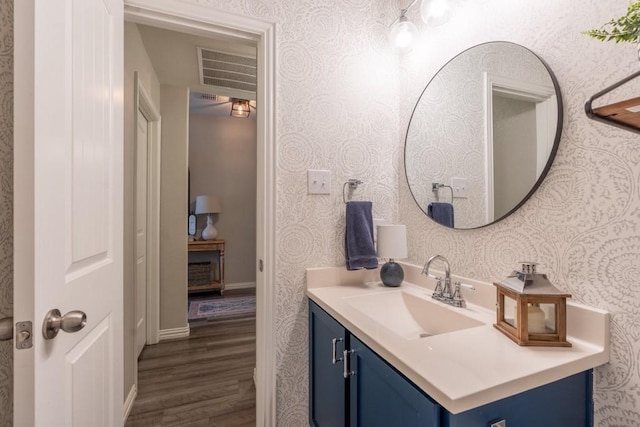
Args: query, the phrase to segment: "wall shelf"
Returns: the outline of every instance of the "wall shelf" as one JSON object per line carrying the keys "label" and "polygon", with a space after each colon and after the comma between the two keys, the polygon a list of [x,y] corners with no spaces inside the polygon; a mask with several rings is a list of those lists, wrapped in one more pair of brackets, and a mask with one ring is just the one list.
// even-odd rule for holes
{"label": "wall shelf", "polygon": [[636,133],[640,133],[640,97],[637,97],[613,103],[595,108],[593,108],[593,101],[599,98],[639,76],[640,76],[640,70],[597,93],[590,97],[585,104],[585,111],[588,117],[597,121]]}

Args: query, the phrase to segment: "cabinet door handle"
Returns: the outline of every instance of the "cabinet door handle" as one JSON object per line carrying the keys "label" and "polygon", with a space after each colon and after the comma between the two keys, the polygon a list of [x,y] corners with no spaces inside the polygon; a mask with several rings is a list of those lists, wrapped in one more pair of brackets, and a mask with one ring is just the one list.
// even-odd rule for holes
{"label": "cabinet door handle", "polygon": [[332,364],[336,364],[337,362],[342,361],[342,358],[337,358],[337,342],[341,342],[344,340],[341,338],[333,338],[332,341]]}
{"label": "cabinet door handle", "polygon": [[346,348],[343,352],[343,360],[342,358],[343,364],[343,376],[346,380],[349,376],[355,375],[355,372],[348,369],[348,363],[349,355],[355,353],[355,350],[351,349],[352,350],[346,350]]}

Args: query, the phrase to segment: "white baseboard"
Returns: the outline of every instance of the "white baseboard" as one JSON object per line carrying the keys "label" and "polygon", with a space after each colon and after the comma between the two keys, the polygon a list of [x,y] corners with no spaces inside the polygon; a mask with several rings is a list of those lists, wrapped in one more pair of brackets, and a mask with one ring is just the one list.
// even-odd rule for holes
{"label": "white baseboard", "polygon": [[186,326],[181,328],[165,329],[159,331],[159,341],[161,341],[180,338],[184,338],[189,337],[190,333],[190,328],[188,324]]}
{"label": "white baseboard", "polygon": [[133,384],[127,397],[124,403],[123,414],[123,425],[126,424],[127,419],[130,413],[137,395],[137,385]]}
{"label": "white baseboard", "polygon": [[256,282],[237,282],[235,283],[229,283],[225,284],[225,290],[230,289],[228,290],[237,289],[244,289],[255,288],[256,286]]}

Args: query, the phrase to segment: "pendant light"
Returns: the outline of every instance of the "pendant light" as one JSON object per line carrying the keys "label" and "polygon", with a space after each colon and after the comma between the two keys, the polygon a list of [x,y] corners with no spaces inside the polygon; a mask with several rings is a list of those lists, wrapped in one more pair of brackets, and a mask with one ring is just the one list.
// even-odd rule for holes
{"label": "pendant light", "polygon": [[250,114],[250,105],[248,100],[238,99],[234,98],[232,101],[232,106],[230,114],[233,118],[234,117],[248,118]]}

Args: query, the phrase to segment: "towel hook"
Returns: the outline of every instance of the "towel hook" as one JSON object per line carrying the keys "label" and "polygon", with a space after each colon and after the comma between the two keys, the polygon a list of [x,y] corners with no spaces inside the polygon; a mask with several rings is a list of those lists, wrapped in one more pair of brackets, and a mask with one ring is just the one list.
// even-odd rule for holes
{"label": "towel hook", "polygon": [[453,189],[451,186],[440,183],[434,182],[432,184],[432,190],[436,196],[436,200],[439,200],[439,189],[444,187],[449,189],[451,193],[451,203],[453,203]]}
{"label": "towel hook", "polygon": [[349,199],[346,197],[345,192],[348,184],[349,190],[347,190],[351,192],[358,188],[359,185],[364,183],[362,181],[358,179],[350,179],[344,183],[343,186],[343,202],[346,204]]}

